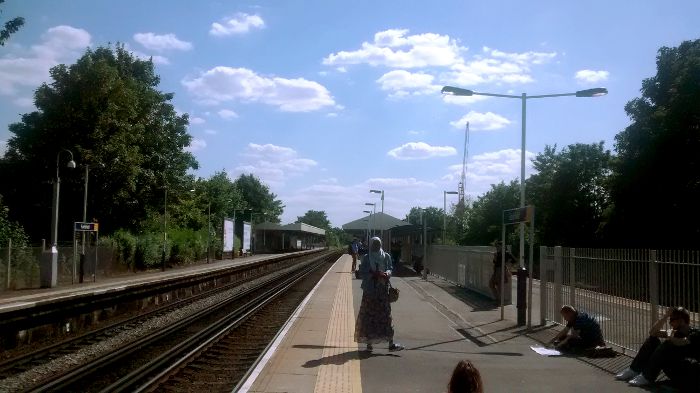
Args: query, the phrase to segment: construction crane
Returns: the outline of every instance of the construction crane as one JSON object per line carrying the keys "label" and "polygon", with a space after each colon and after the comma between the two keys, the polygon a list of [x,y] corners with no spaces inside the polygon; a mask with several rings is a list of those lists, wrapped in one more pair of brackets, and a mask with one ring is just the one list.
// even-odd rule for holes
{"label": "construction crane", "polygon": [[468,153],[469,139],[469,123],[467,121],[465,131],[464,148],[461,178],[458,188],[459,199],[458,204],[463,208],[466,206],[465,191],[466,176],[467,166]]}

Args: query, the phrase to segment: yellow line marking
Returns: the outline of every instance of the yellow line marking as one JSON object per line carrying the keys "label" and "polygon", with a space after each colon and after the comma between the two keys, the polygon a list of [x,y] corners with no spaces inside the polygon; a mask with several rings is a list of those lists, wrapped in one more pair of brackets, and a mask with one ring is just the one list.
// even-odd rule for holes
{"label": "yellow line marking", "polygon": [[342,276],[338,284],[332,308],[322,356],[324,360],[320,367],[316,382],[315,393],[333,392],[338,393],[362,393],[358,344],[354,342],[355,318],[353,305],[352,278],[349,272],[351,265],[351,260],[347,257],[341,268]]}

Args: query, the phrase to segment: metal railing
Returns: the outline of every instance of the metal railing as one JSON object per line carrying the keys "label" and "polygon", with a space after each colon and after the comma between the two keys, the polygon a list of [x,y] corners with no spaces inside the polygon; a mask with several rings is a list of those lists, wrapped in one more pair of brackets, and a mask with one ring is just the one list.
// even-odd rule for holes
{"label": "metal railing", "polygon": [[[489,288],[489,282],[493,272],[493,258],[496,248],[488,246],[461,246],[439,245],[429,245],[427,259],[427,267],[431,273],[453,283],[491,298],[492,294]],[[504,286],[505,294],[505,304],[511,304],[511,280]]]}
{"label": "metal railing", "polygon": [[[40,266],[46,250],[42,247],[15,247],[8,241],[6,247],[0,247],[0,290],[40,288]],[[119,263],[113,248],[108,246],[98,246],[97,249],[89,246],[86,250],[86,259],[83,267],[84,281],[89,282],[101,278],[123,273],[127,270],[127,266]],[[69,285],[78,282],[79,261],[75,260],[74,248],[69,245],[58,245],[57,277],[59,286]],[[74,267],[77,271],[74,278]]]}
{"label": "metal railing", "polygon": [[649,328],[669,307],[682,306],[691,312],[691,324],[697,326],[700,320],[700,251],[670,251],[615,249],[581,249],[542,246],[540,250],[540,308],[541,324],[548,320],[561,324],[560,307],[564,304],[569,304],[597,319],[602,329],[606,342],[626,350],[637,351],[648,335]]}

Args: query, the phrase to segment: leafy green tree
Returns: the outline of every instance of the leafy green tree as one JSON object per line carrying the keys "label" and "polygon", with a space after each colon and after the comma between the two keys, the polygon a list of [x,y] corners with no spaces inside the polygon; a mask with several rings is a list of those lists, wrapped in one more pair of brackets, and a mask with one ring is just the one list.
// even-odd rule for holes
{"label": "leafy green tree", "polygon": [[642,81],[641,96],[628,102],[625,109],[632,123],[615,137],[617,156],[615,161],[611,186],[611,195],[614,202],[606,232],[610,241],[619,246],[687,248],[696,246],[700,233],[700,210],[697,205],[700,199],[700,84],[700,40],[684,41],[679,47],[661,47],[656,58],[657,74]]}
{"label": "leafy green tree", "polygon": [[241,194],[243,205],[248,209],[255,213],[261,213],[263,214],[254,215],[253,219],[256,224],[265,221],[279,223],[284,207],[281,200],[277,199],[277,195],[271,192],[268,186],[261,182],[260,179],[252,174],[242,174],[235,180],[234,184]]}
{"label": "leafy green tree", "polygon": [[536,206],[536,225],[538,242],[542,244],[577,246],[596,246],[600,241],[600,229],[604,222],[604,214],[610,203],[610,198],[607,185],[610,172],[611,156],[610,152],[604,148],[604,144],[602,142],[595,144],[572,144],[557,153],[556,146],[547,146],[533,161],[533,166],[538,171],[527,180],[527,186],[530,203]]}
{"label": "leafy green tree", "polygon": [[[139,60],[119,44],[114,47],[101,47],[87,51],[75,64],[68,66],[62,64],[51,68],[52,83],[41,85],[35,92],[36,111],[22,115],[21,121],[10,125],[11,136],[5,156],[0,163],[0,188],[17,217],[21,217],[32,237],[48,237],[51,197],[50,183],[55,177],[57,153],[64,149],[71,150],[78,165],[76,170],[65,169],[66,154],[61,157],[61,222],[70,222],[82,217],[83,167],[90,166],[89,182],[88,219],[97,218],[108,233],[119,228],[135,229],[153,212],[162,213],[166,187],[173,202],[194,182],[188,171],[199,166],[192,154],[184,150],[191,143],[191,136],[187,133],[188,115],[177,115],[171,102],[174,94],[158,91],[159,78],[151,61]],[[62,225],[62,238],[70,237],[70,226]]]}
{"label": "leafy green tree", "polygon": [[417,207],[412,207],[405,219],[407,221],[415,225],[421,225],[421,215],[423,213],[428,229],[432,231],[432,239],[442,237],[443,219],[445,215],[443,209],[431,206],[424,209]]}
{"label": "leafy green tree", "polygon": [[325,211],[309,210],[302,216],[297,217],[296,223],[303,223],[327,230],[331,228],[330,223]]}
{"label": "leafy green tree", "polygon": [[468,228],[460,242],[462,245],[487,245],[500,238],[501,234],[502,214],[504,210],[515,208],[519,206],[519,182],[514,180],[507,184],[503,182],[491,185],[491,189],[483,195],[478,198],[473,204],[468,217],[467,224]]}
{"label": "leafy green tree", "polygon": [[8,213],[9,209],[3,204],[1,195],[0,198],[0,248],[7,246],[8,240],[12,240],[13,247],[17,247],[26,246],[28,243],[28,238],[22,227],[16,222],[9,220]]}
{"label": "leafy green tree", "polygon": [[[0,46],[4,46],[5,42],[8,40],[11,35],[17,32],[19,28],[23,26],[25,22],[24,18],[20,17],[16,17],[5,22],[4,27],[0,31]],[[0,5],[6,1],[4,0],[0,0]]]}

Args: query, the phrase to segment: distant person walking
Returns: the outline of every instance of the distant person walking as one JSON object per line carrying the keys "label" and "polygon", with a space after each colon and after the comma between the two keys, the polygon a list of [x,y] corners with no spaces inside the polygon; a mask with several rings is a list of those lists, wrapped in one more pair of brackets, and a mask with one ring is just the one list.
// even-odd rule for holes
{"label": "distant person walking", "polygon": [[368,254],[362,257],[359,270],[362,281],[361,287],[363,291],[362,299],[356,323],[355,336],[355,341],[359,343],[366,343],[368,352],[373,349],[373,344],[389,341],[389,350],[394,351],[405,349],[403,346],[393,341],[394,333],[388,289],[388,285],[392,272],[392,263],[391,256],[382,250],[382,242],[377,236],[370,240],[370,249]]}
{"label": "distant person walking", "polygon": [[[489,283],[489,287],[492,291],[493,296],[496,301],[500,301],[501,293],[500,287],[501,285],[501,276],[502,242],[497,240],[494,244],[496,251],[493,258],[493,273]],[[504,279],[504,284],[508,283],[510,279],[510,275],[508,265],[518,263],[511,253],[506,251],[505,258],[505,265],[506,273]]]}
{"label": "distant person walking", "polygon": [[354,238],[350,245],[348,250],[352,257],[352,266],[351,273],[354,273],[356,269],[357,261],[359,252],[360,244],[357,239],[358,238]]}
{"label": "distant person walking", "polygon": [[451,379],[448,385],[448,393],[483,393],[483,383],[478,369],[468,360],[461,360],[456,366],[452,374]]}

